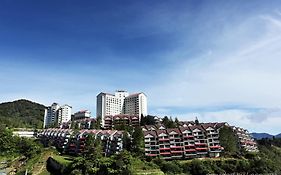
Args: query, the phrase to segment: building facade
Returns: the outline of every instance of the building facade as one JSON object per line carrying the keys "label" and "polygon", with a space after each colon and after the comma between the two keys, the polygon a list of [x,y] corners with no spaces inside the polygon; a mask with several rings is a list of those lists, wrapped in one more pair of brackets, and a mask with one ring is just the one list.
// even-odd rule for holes
{"label": "building facade", "polygon": [[124,133],[123,131],[111,130],[96,130],[94,129],[90,130],[86,129],[77,131],[79,132],[74,132],[74,130],[70,129],[48,128],[39,133],[39,137],[43,143],[43,144],[47,144],[51,143],[59,150],[64,153],[73,154],[80,154],[84,152],[85,151],[86,141],[89,134],[91,134],[92,135],[94,139],[99,139],[101,142],[103,149],[103,153],[106,157],[119,152],[122,151],[123,147],[123,142],[122,140]]}
{"label": "building facade", "polygon": [[68,105],[64,104],[66,105],[61,106],[57,103],[53,103],[53,104],[45,109],[44,120],[43,128],[45,128],[51,126],[58,126],[62,124],[63,123],[67,122],[71,120],[71,113],[72,107]]}
{"label": "building facade", "polygon": [[[177,128],[171,128],[167,129],[162,125],[155,126],[153,125],[149,125],[142,127],[144,133],[145,149],[145,155],[151,157],[160,157],[164,159],[189,159],[193,158],[214,157],[219,157],[221,152],[225,149],[220,145],[219,136],[219,129],[225,126],[231,127],[226,123],[204,123],[196,124],[193,122],[181,122],[182,125]],[[236,127],[232,127],[238,138],[239,138],[238,145],[243,148],[247,151],[254,152],[258,151],[256,143],[248,132],[241,128]]]}
{"label": "building facade", "polygon": [[53,103],[53,104],[45,109],[44,120],[43,128],[45,128],[57,122],[57,112],[60,107],[58,104],[59,103]]}
{"label": "building facade", "polygon": [[91,112],[88,110],[83,110],[79,111],[75,113],[74,112],[73,120],[76,121],[74,120],[79,120],[89,118],[91,117]]}
{"label": "building facade", "polygon": [[104,129],[111,129],[115,128],[115,129],[119,127],[125,126],[129,126],[134,127],[140,126],[140,123],[139,116],[135,115],[124,114],[120,114],[120,115],[109,116],[105,116],[104,121],[105,119],[104,125]]}
{"label": "building facade", "polygon": [[59,108],[57,114],[58,112],[57,117],[58,115],[58,122],[57,120],[58,125],[62,125],[60,124],[67,122],[71,120],[71,117],[72,107],[66,104],[64,105]]}
{"label": "building facade", "polygon": [[105,116],[116,115],[123,114],[136,115],[140,117],[141,115],[146,116],[147,114],[147,98],[145,94],[143,93],[129,94],[128,92],[119,90],[114,93],[116,94],[105,93],[101,93],[97,95],[97,104],[96,117],[101,117],[102,119],[102,126],[106,125],[105,124]]}

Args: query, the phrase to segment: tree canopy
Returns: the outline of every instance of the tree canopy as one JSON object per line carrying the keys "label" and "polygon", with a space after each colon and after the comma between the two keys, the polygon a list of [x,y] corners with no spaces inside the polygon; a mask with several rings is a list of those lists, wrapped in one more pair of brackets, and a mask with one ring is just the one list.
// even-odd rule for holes
{"label": "tree canopy", "polygon": [[0,118],[1,124],[5,124],[7,127],[14,128],[42,128],[43,126],[44,112],[45,106],[40,104],[36,103],[26,100],[16,100],[18,101],[4,103],[0,104]]}

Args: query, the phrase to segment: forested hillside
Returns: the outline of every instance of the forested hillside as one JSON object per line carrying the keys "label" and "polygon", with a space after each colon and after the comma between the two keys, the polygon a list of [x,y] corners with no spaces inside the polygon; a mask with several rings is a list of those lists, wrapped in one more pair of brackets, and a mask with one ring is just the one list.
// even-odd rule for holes
{"label": "forested hillside", "polygon": [[0,106],[0,123],[12,128],[42,128],[43,124],[43,122],[44,110],[45,106],[37,103],[26,100],[18,100],[13,102],[1,103]]}

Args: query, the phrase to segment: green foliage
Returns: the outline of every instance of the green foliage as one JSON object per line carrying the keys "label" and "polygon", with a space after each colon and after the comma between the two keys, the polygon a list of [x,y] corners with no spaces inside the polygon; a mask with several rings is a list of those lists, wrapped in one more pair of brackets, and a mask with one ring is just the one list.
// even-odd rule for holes
{"label": "green foliage", "polygon": [[97,116],[96,121],[93,125],[91,123],[91,129],[101,129],[101,126],[102,120],[101,116]]}
{"label": "green foliage", "polygon": [[27,138],[21,138],[17,136],[13,136],[12,131],[2,126],[1,128],[0,126],[0,156],[13,156],[11,155],[18,156],[24,156],[27,158],[31,158],[33,157],[41,151],[41,145],[36,142],[34,140]]}
{"label": "green foliage", "polygon": [[111,174],[115,175],[124,174],[132,174],[130,168],[131,163],[133,158],[129,152],[125,151],[124,151],[119,154],[109,157],[97,157],[93,159],[88,159],[84,157],[79,157],[75,159],[74,159],[73,163],[69,166],[70,172],[71,173],[67,172],[66,174],[76,174],[74,173],[81,174]]}
{"label": "green foliage", "polygon": [[220,129],[219,134],[219,140],[221,145],[224,149],[225,156],[226,155],[233,155],[237,154],[238,150],[238,140],[235,134],[231,128],[226,126],[224,126],[224,127]]}
{"label": "green foliage", "polygon": [[155,125],[155,118],[154,120],[155,116],[148,115],[146,116],[141,115],[141,119],[140,124],[141,126],[148,125]]}
{"label": "green foliage", "polygon": [[132,142],[131,137],[130,138],[127,132],[124,132],[122,140],[123,146],[124,149],[128,151],[131,151],[132,146]]}
{"label": "green foliage", "polygon": [[177,117],[176,116],[175,121],[176,126],[179,126],[179,122],[180,123]]}
{"label": "green foliage", "polygon": [[144,137],[141,127],[136,127],[134,130],[133,134],[132,135],[132,151],[138,155],[140,155],[140,156],[144,154],[144,149],[143,151],[144,145]]}
{"label": "green foliage", "polygon": [[19,100],[17,101],[5,103],[0,104],[0,118],[1,124],[3,124],[10,128],[42,128],[43,126],[43,119],[45,106],[26,100]]}
{"label": "green foliage", "polygon": [[176,124],[173,120],[171,116],[169,119],[166,115],[163,119],[162,123],[163,123],[166,128],[176,128]]}

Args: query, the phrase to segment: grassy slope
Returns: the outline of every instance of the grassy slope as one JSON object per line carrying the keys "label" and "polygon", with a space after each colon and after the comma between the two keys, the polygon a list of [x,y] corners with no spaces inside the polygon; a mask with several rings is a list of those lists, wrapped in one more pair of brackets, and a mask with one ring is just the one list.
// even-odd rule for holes
{"label": "grassy slope", "polygon": [[46,169],[46,163],[47,159],[51,156],[56,155],[58,154],[56,150],[49,148],[47,148],[43,150],[41,154],[37,155],[31,159],[30,159],[26,162],[25,166],[21,168],[19,172],[25,172],[26,169],[28,169],[28,172],[34,175],[49,175],[48,171]]}
{"label": "grassy slope", "polygon": [[131,163],[131,168],[133,173],[134,171],[134,174],[139,175],[143,174],[150,175],[164,175],[164,174],[159,168],[154,165],[147,162],[144,162],[139,159],[134,159]]}

